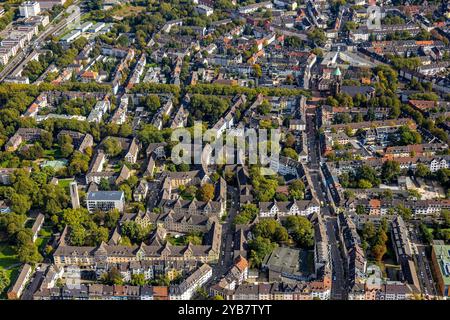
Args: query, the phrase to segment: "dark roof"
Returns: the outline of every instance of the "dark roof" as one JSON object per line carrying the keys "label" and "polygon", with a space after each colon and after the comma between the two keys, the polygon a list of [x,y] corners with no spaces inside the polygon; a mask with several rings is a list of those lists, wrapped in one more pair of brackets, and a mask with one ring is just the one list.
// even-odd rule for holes
{"label": "dark roof", "polygon": [[118,201],[124,198],[124,192],[122,191],[95,191],[93,192],[89,192],[87,196],[87,200],[91,200],[96,201],[100,200],[107,201]]}

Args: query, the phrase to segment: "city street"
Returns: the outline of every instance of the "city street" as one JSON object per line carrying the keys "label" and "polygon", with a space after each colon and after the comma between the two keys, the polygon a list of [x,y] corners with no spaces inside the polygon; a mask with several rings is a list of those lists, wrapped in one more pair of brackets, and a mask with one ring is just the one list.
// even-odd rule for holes
{"label": "city street", "polygon": [[320,170],[320,158],[317,137],[317,132],[315,115],[308,114],[306,119],[307,127],[306,129],[308,141],[308,152],[310,161],[308,165],[313,188],[318,199],[321,204],[321,212],[326,221],[327,233],[332,261],[332,286],[331,299],[346,299],[345,276],[343,266],[343,262],[338,245],[338,241],[336,237],[337,227],[337,221],[336,217],[332,216],[331,203],[328,196],[328,189],[323,185]]}
{"label": "city street", "polygon": [[429,295],[432,296],[436,295],[436,291],[433,278],[431,271],[431,267],[426,255],[426,246],[422,242],[418,233],[418,227],[410,228],[410,235],[411,241],[413,248],[415,264],[416,264],[418,277],[420,282],[421,288],[425,296]]}

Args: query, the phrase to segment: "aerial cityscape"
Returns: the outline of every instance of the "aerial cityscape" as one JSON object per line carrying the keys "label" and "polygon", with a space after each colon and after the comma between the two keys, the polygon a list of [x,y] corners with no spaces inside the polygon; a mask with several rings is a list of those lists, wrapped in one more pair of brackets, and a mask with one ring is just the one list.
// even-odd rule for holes
{"label": "aerial cityscape", "polygon": [[439,0],[0,0],[0,300],[448,300],[450,293],[450,1]]}

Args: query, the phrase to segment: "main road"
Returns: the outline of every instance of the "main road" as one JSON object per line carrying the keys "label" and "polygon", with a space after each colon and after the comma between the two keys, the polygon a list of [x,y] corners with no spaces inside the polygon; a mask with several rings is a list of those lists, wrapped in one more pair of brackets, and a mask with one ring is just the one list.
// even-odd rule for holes
{"label": "main road", "polygon": [[333,214],[333,205],[329,198],[329,191],[323,178],[320,163],[320,146],[318,136],[318,132],[315,109],[312,110],[306,114],[306,130],[308,145],[308,157],[309,155],[308,171],[311,178],[312,186],[318,199],[321,204],[321,212],[325,219],[327,235],[332,262],[332,281],[331,298],[337,300],[346,299],[347,295],[346,281],[345,279],[344,264],[339,247],[337,218]]}
{"label": "main road", "polygon": [[430,262],[428,261],[426,253],[426,245],[424,245],[418,232],[418,225],[412,225],[410,229],[410,236],[414,254],[414,258],[417,268],[417,274],[420,284],[422,292],[425,296],[425,297],[430,298],[437,295],[437,293],[431,270]]}

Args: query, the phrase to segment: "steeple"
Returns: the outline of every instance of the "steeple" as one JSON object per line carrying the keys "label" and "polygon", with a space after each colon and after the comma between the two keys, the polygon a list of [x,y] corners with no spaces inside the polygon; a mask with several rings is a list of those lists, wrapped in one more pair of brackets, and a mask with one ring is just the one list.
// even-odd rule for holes
{"label": "steeple", "polygon": [[342,80],[342,75],[341,71],[339,67],[337,67],[333,72],[332,74],[333,76],[331,88],[332,93],[335,95],[339,94],[341,92]]}

